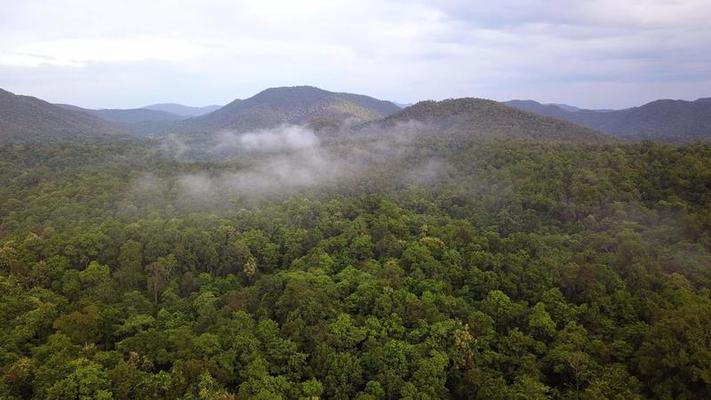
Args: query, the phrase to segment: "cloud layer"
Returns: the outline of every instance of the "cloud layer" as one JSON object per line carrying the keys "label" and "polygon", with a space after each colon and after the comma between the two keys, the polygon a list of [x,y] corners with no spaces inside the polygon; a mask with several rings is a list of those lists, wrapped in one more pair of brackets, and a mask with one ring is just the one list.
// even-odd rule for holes
{"label": "cloud layer", "polygon": [[503,0],[496,3],[446,0],[436,2],[348,0],[297,2],[261,0],[157,1],[111,1],[63,0],[51,2],[31,0],[5,3],[0,18],[0,87],[57,101],[96,107],[130,107],[164,100],[193,104],[224,103],[236,97],[247,97],[268,86],[311,84],[329,89],[365,93],[402,102],[476,95],[497,99],[528,98],[600,108],[630,106],[659,97],[694,98],[711,94],[711,1],[626,0],[562,1]]}

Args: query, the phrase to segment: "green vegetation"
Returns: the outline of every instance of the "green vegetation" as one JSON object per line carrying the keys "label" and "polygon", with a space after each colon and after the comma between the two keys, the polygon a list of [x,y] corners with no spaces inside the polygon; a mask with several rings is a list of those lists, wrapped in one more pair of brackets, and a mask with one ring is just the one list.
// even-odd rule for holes
{"label": "green vegetation", "polygon": [[64,141],[68,139],[89,138],[114,135],[124,133],[121,128],[99,118],[79,111],[77,107],[69,108],[58,106],[37,98],[29,96],[16,95],[0,88],[0,143],[43,141]]}
{"label": "green vegetation", "polygon": [[[160,155],[149,142],[7,145],[0,148],[0,393],[1,399],[439,399],[711,399],[711,146],[517,141],[468,141],[457,137],[422,139],[400,147],[405,154],[331,183],[258,196],[229,191],[210,199],[185,198],[180,189],[180,175],[200,171],[211,176],[247,168],[243,159],[183,161]],[[434,157],[445,167],[407,182],[399,173],[429,164]],[[335,155],[346,145],[334,143]]]}

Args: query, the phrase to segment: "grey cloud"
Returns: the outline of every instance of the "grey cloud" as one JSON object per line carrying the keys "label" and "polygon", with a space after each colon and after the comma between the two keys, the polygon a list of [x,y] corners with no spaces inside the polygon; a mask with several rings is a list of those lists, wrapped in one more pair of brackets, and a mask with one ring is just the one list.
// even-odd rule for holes
{"label": "grey cloud", "polygon": [[319,141],[314,132],[302,126],[290,125],[284,125],[276,128],[244,133],[239,133],[228,131],[223,131],[218,133],[216,138],[217,142],[215,146],[215,150],[239,150],[265,152],[271,152],[312,148],[318,146]]}
{"label": "grey cloud", "polygon": [[[332,133],[324,143],[313,131],[301,126],[284,125],[273,129],[239,134],[226,132],[216,134],[212,143],[202,146],[198,143],[191,143],[176,136],[169,136],[159,144],[159,150],[165,155],[181,160],[186,166],[193,160],[210,158],[214,161],[225,161],[224,168],[211,172],[176,172],[173,176],[158,178],[152,175],[140,176],[134,183],[132,193],[139,198],[161,198],[160,192],[172,190],[186,205],[213,206],[224,204],[233,196],[254,201],[269,195],[291,193],[304,189],[319,188],[334,188],[345,182],[363,177],[375,168],[392,163],[408,162],[405,158],[410,152],[407,147],[417,145],[418,134],[429,129],[425,124],[410,122],[386,128],[372,127],[357,131],[347,126],[340,132]],[[402,171],[402,176],[392,176],[388,178],[408,183],[429,184],[436,183],[448,168],[442,161],[425,159],[420,163]]]}
{"label": "grey cloud", "polygon": [[[709,95],[708,79],[703,72],[711,69],[711,0],[548,1],[508,0],[493,2],[450,1],[354,1],[314,3],[231,1],[225,0],[172,2],[168,0],[108,2],[82,0],[47,2],[28,0],[4,5],[0,23],[0,87],[57,101],[92,107],[134,107],[153,102],[172,101],[193,104],[224,103],[238,97],[245,98],[269,86],[309,84],[333,90],[363,93],[400,102],[467,96],[488,97],[501,100],[524,97],[598,108],[633,106],[659,97],[695,98]],[[584,85],[595,93],[582,93],[572,89]],[[597,86],[596,82],[617,83]]]}

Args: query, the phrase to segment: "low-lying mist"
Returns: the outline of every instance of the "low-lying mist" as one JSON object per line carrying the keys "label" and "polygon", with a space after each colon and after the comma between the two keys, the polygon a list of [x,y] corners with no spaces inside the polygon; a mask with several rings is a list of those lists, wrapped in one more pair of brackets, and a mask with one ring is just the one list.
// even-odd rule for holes
{"label": "low-lying mist", "polygon": [[221,131],[216,136],[216,143],[212,150],[216,152],[251,151],[256,152],[273,152],[286,151],[315,148],[319,146],[319,139],[313,131],[305,127],[293,125],[284,125],[277,128],[244,133],[240,133],[229,131]]}
{"label": "low-lying mist", "polygon": [[270,129],[248,132],[223,131],[201,137],[181,137],[173,135],[163,138],[158,146],[158,153],[177,163],[176,171],[169,176],[158,178],[150,172],[136,180],[135,191],[143,195],[160,192],[174,197],[184,204],[207,205],[220,205],[232,198],[257,199],[266,195],[290,194],[305,189],[331,189],[346,188],[358,181],[386,180],[398,184],[433,184],[446,172],[447,166],[444,160],[430,158],[410,160],[418,133],[422,127],[416,124],[403,124],[386,129],[374,128],[358,131],[347,128],[326,132],[317,132],[304,126],[284,125]]}

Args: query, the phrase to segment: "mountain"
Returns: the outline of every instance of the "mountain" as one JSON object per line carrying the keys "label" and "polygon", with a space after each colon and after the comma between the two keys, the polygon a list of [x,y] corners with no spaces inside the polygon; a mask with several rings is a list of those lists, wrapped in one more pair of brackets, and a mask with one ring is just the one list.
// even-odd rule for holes
{"label": "mountain", "polygon": [[592,142],[604,142],[612,139],[605,135],[590,129],[564,121],[527,112],[490,100],[474,98],[462,98],[440,101],[422,101],[371,125],[378,125],[385,128],[415,122],[421,124],[423,129],[430,130],[434,133],[481,137],[487,138],[539,139]]}
{"label": "mountain", "polygon": [[523,110],[572,122],[576,124],[608,133],[621,138],[632,139],[646,139],[662,141],[681,142],[711,139],[711,101],[708,97],[694,101],[672,100],[657,100],[638,107],[619,110],[587,110],[569,111],[555,105],[545,105],[529,100],[525,101],[517,100],[507,102],[506,104]]}
{"label": "mountain", "polygon": [[92,115],[74,109],[70,109],[55,105],[31,96],[16,95],[10,92],[0,89],[0,141],[21,141],[41,139],[56,140],[62,140],[85,137],[95,137],[116,134],[125,133],[121,128],[114,124]]}
{"label": "mountain", "polygon": [[160,104],[155,104],[142,107],[145,109],[159,111],[185,117],[194,117],[204,115],[216,111],[223,106],[217,105],[210,105],[202,107],[195,107],[172,103],[162,103]]}
{"label": "mountain", "polygon": [[90,114],[106,121],[128,126],[133,124],[156,121],[174,121],[184,119],[185,117],[167,112],[148,109],[144,108],[130,109],[87,109],[71,105],[63,104],[57,104],[62,108],[75,110]]}
{"label": "mountain", "polygon": [[114,124],[118,126],[126,132],[134,136],[152,136],[163,132],[170,128],[173,122],[188,118],[163,111],[153,110],[143,108],[131,109],[87,109],[76,106],[64,104],[58,104],[61,108],[82,112],[93,116]]}
{"label": "mountain", "polygon": [[582,110],[579,108],[571,105],[556,103],[552,103],[544,104],[531,100],[512,100],[503,103],[512,107],[522,109],[526,111],[537,113],[543,113],[546,109],[550,113],[554,113],[560,110],[572,112],[578,111]]}
{"label": "mountain", "polygon": [[309,124],[316,127],[337,125],[349,121],[357,123],[379,119],[397,112],[401,109],[391,102],[379,100],[368,96],[346,93],[336,93],[309,86],[298,86],[267,89],[245,100],[236,100],[209,114],[179,122],[175,126],[175,131],[186,133],[207,133],[225,129],[240,131],[246,131],[269,128],[283,124]]}
{"label": "mountain", "polygon": [[578,111],[581,109],[577,107],[571,105],[556,103],[551,104],[564,110],[569,111]]}
{"label": "mountain", "polygon": [[513,100],[502,103],[508,106],[529,112],[550,117],[567,120],[566,116],[570,113],[580,111],[580,109],[574,110],[564,108],[557,104],[544,104],[531,100]]}

